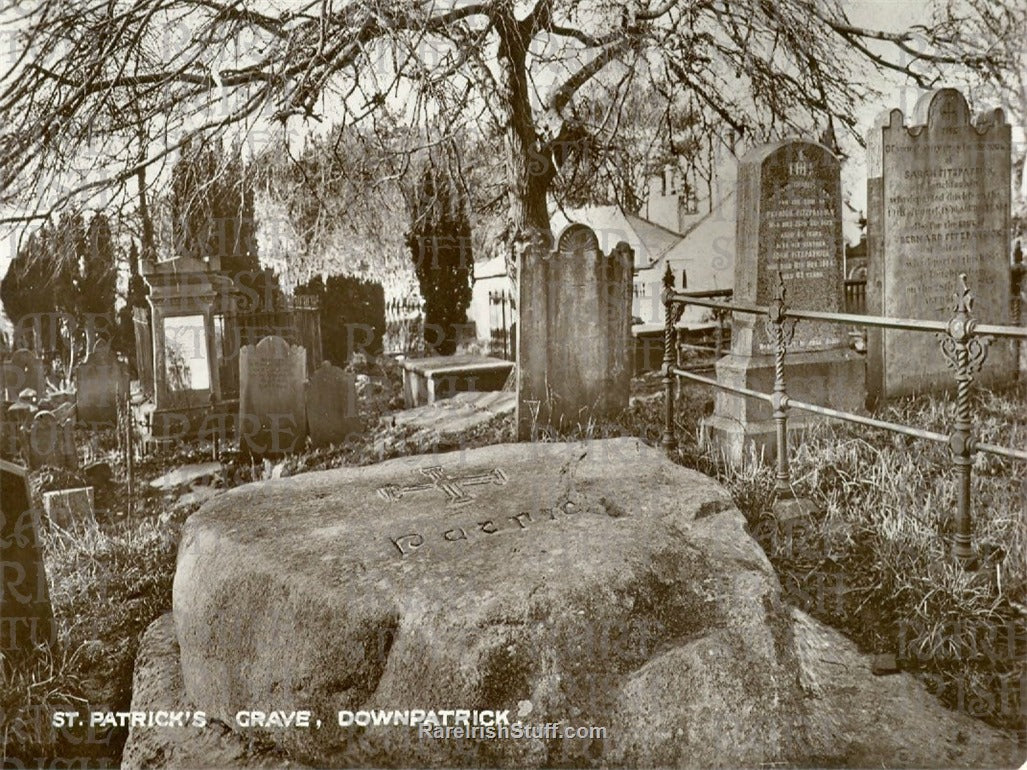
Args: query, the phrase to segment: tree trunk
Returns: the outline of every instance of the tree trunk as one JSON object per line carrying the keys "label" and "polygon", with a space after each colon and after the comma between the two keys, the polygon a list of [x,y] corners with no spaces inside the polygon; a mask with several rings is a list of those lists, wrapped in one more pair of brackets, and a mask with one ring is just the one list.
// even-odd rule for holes
{"label": "tree trunk", "polygon": [[526,63],[526,55],[530,34],[526,24],[515,19],[511,7],[496,25],[499,33],[500,101],[508,108],[505,141],[507,178],[509,187],[509,219],[506,230],[506,268],[516,291],[516,270],[526,249],[551,250],[553,239],[547,205],[547,196],[555,171],[552,158],[538,134],[532,112]]}

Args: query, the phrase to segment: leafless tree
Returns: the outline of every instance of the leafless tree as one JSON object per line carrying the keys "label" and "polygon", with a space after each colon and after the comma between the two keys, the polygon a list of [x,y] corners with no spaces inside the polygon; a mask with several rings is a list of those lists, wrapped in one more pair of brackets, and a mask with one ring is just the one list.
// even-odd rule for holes
{"label": "leafless tree", "polygon": [[[939,52],[935,31],[925,28],[893,33],[853,26],[839,0],[482,0],[305,0],[255,3],[238,0],[28,0],[2,17],[14,38],[9,67],[0,80],[0,203],[8,209],[5,224],[31,222],[73,202],[92,198],[130,200],[142,172],[155,181],[189,132],[238,133],[253,138],[276,120],[291,132],[322,121],[352,125],[366,120],[372,134],[415,123],[453,134],[472,125],[501,141],[508,214],[502,237],[513,265],[521,248],[542,248],[550,238],[546,196],[561,165],[586,134],[616,138],[624,108],[636,108],[646,95],[658,115],[667,101],[685,97],[738,134],[756,138],[818,123],[853,130],[853,108],[866,94],[852,85],[866,67],[897,70],[927,85],[927,63],[962,61],[959,52]],[[576,96],[589,94],[593,104],[605,103],[609,110],[598,115],[602,133],[574,110]]]}

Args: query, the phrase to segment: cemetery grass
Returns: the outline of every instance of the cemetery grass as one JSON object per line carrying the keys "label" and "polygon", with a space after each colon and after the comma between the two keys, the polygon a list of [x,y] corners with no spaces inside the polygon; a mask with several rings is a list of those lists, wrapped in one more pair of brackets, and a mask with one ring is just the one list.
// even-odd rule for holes
{"label": "cemetery grass", "polygon": [[[945,448],[865,429],[842,426],[817,429],[793,450],[792,472],[795,490],[817,502],[817,512],[784,532],[767,514],[773,499],[774,469],[753,459],[734,469],[698,444],[698,419],[712,411],[712,392],[685,384],[679,393],[677,434],[682,446],[674,460],[719,479],[730,492],[778,572],[787,600],[853,638],[866,653],[895,653],[901,668],[919,675],[944,703],[1006,728],[1022,729],[1021,677],[1026,654],[1027,522],[1015,466],[999,458],[978,457],[974,485],[975,545],[986,551],[985,570],[965,574],[944,558],[943,539],[949,536],[956,492]],[[50,765],[54,759],[85,758],[87,766],[118,765],[127,729],[56,731],[49,724],[54,710],[128,709],[133,668],[140,635],[151,622],[171,608],[171,591],[180,526],[197,505],[176,506],[144,482],[179,464],[209,459],[209,449],[189,447],[138,467],[134,518],[98,516],[100,529],[69,538],[44,528],[42,536],[60,637],[59,651],[39,656],[32,670],[16,679],[6,667],[0,674],[0,727],[6,759],[29,759],[33,765]],[[386,416],[397,408],[398,380],[390,370],[361,399],[361,413],[372,427],[359,440],[337,447],[300,453],[286,458],[280,472],[285,475],[348,465],[365,465],[394,457],[513,442],[513,419],[505,416],[444,442],[433,434],[391,426]],[[634,380],[632,406],[617,420],[573,426],[539,437],[543,440],[575,440],[634,435],[658,447],[662,431],[662,389],[657,375]],[[1012,446],[1027,445],[1027,388],[976,396],[980,438]],[[953,403],[939,397],[894,405],[887,418],[944,432],[952,422]],[[227,453],[222,487],[266,478],[271,469]],[[69,480],[44,476],[36,479],[36,493],[69,485]],[[115,491],[97,497],[97,509],[119,507]]]}
{"label": "cemetery grass", "polygon": [[[6,664],[0,674],[0,723],[4,761],[16,766],[118,766],[127,729],[53,728],[52,716],[55,711],[77,711],[83,719],[88,711],[128,711],[134,662],[140,636],[150,622],[169,609],[178,533],[187,511],[181,509],[173,518],[160,510],[160,499],[152,495],[139,496],[134,518],[107,516],[99,502],[115,503],[116,491],[107,488],[98,498],[97,526],[77,526],[67,532],[48,526],[42,516],[40,535],[58,632],[56,649],[39,649],[31,665],[16,673]],[[68,485],[67,473],[46,469],[34,478],[36,500],[42,492]]]}
{"label": "cemetery grass", "polygon": [[[775,466],[751,455],[735,468],[699,442],[699,418],[712,412],[713,396],[707,387],[682,384],[677,401],[678,462],[714,477],[726,486],[777,571],[786,600],[853,638],[864,653],[894,655],[899,669],[917,675],[944,704],[1027,738],[1023,684],[1027,678],[1027,497],[1022,464],[978,453],[973,470],[972,507],[976,569],[962,570],[949,556],[958,491],[947,446],[853,425],[822,425],[791,441],[791,473],[794,492],[814,502],[816,511],[783,527],[772,515]],[[1027,447],[1027,384],[1003,392],[975,392],[974,428],[977,439],[1011,447]],[[553,439],[635,435],[658,447],[662,431],[662,396],[656,393],[638,398],[625,415],[613,423],[577,427]],[[954,419],[955,401],[943,395],[893,403],[878,412],[885,419],[948,434]]]}

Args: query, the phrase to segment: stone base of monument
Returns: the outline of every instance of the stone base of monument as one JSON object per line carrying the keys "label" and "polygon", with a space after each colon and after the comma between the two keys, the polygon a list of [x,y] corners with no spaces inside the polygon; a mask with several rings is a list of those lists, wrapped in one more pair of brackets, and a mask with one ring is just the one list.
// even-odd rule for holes
{"label": "stone base of monument", "polygon": [[[791,398],[831,408],[853,412],[863,412],[865,397],[865,364],[862,356],[848,349],[791,353],[786,358],[785,377],[787,394]],[[776,428],[770,403],[719,389],[715,395],[714,413],[702,421],[703,440],[713,443],[730,463],[739,464],[753,453],[768,462],[776,457]],[[747,355],[729,354],[716,363],[717,380],[722,383],[767,393],[772,393],[775,377],[774,359],[772,355]],[[788,411],[788,435],[803,431],[816,424],[824,422],[826,418],[793,408]]]}
{"label": "stone base of monument", "polygon": [[[725,489],[634,438],[565,444],[507,444],[444,454],[399,458],[374,466],[341,468],[239,487],[211,500],[183,526],[173,593],[173,619],[159,619],[144,636],[137,659],[132,708],[203,711],[205,728],[132,727],[122,767],[247,767],[294,761],[321,767],[504,767],[913,766],[1007,766],[1019,761],[1016,741],[964,714],[948,711],[910,675],[878,679],[852,643],[786,604],[776,574]],[[311,711],[310,727],[252,726],[254,709],[283,718],[299,710]],[[558,740],[542,728],[516,734],[511,727],[555,725],[605,728],[604,734]],[[441,729],[463,709],[478,714],[478,728],[496,724],[505,731],[450,734]],[[435,731],[395,723],[419,710]],[[372,716],[389,712],[390,724],[367,725]],[[267,743],[274,748],[254,756],[243,751]]]}

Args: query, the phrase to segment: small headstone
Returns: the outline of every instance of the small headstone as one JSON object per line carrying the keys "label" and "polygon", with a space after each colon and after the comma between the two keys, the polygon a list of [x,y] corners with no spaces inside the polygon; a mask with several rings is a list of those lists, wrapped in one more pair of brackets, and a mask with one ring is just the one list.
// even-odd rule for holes
{"label": "small headstone", "polygon": [[69,421],[61,423],[55,414],[46,410],[36,413],[24,434],[25,448],[30,468],[36,469],[45,465],[60,468],[77,468],[78,457],[74,437],[74,425]]}
{"label": "small headstone", "polygon": [[343,442],[346,438],[360,430],[360,421],[357,409],[357,389],[354,375],[326,362],[312,375],[306,385],[306,417],[311,442],[314,447],[322,447]]}
{"label": "small headstone", "polygon": [[[894,109],[883,115],[868,136],[868,311],[875,315],[945,321],[953,316],[959,274],[964,273],[975,300],[973,315],[980,323],[1011,324],[1010,283],[1011,128],[999,109],[972,122],[968,104],[959,90],[945,88],[924,95],[916,104],[912,126],[906,127],[902,110]],[[954,387],[955,381],[933,333],[891,330],[868,330],[867,382],[871,400]],[[1016,374],[1016,361],[1012,344],[996,339],[977,379],[984,384],[1011,380]]]}
{"label": "small headstone", "polygon": [[265,337],[255,346],[245,345],[240,350],[240,368],[239,441],[241,450],[257,456],[276,455],[296,450],[302,446],[307,434],[306,408],[304,401],[304,387],[306,380],[306,352],[302,346],[293,346],[280,337]]}
{"label": "small headstone", "polygon": [[112,427],[117,425],[119,405],[127,400],[129,392],[129,377],[127,366],[116,357],[105,340],[100,340],[94,345],[94,349],[76,370],[77,396],[77,415],[80,422],[97,427]]}
{"label": "small headstone", "polygon": [[26,654],[39,644],[52,644],[56,638],[56,631],[43,558],[39,542],[36,518],[32,507],[25,469],[0,458],[0,569],[2,576],[0,583],[0,654],[9,659],[15,659]]}
{"label": "small headstone", "polygon": [[[784,286],[786,306],[793,309],[843,313],[844,297],[840,163],[827,147],[810,141],[787,140],[754,148],[739,161],[737,239],[734,298],[736,302],[772,306],[780,286]],[[794,336],[787,348],[785,375],[787,394],[792,398],[848,411],[860,411],[864,404],[864,363],[849,347],[845,325],[802,320],[794,326]],[[773,457],[776,447],[771,405],[725,391],[716,392],[714,414],[703,422],[706,430],[731,461],[740,462],[751,445]],[[766,326],[766,317],[736,312],[733,323],[731,353],[716,363],[718,382],[768,393],[773,389],[775,370],[775,345]],[[792,409],[788,419],[789,430],[799,430],[818,419]]]}
{"label": "small headstone", "polygon": [[43,507],[51,523],[63,529],[68,529],[76,524],[84,522],[95,525],[94,504],[94,488],[91,486],[78,488],[52,491],[43,494]]}

